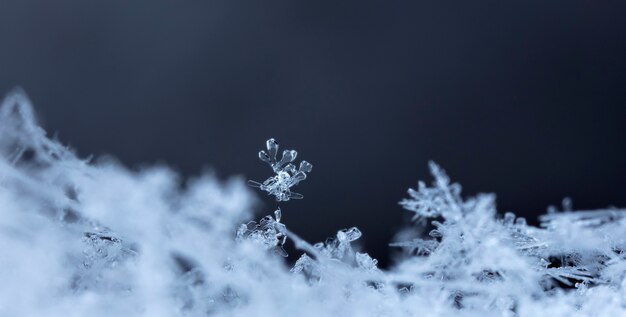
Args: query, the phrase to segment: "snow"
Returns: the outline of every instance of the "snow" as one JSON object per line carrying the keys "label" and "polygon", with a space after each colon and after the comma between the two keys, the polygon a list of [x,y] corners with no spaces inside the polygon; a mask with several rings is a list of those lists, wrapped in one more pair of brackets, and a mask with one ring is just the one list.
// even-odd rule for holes
{"label": "snow", "polygon": [[[158,166],[133,171],[111,160],[92,161],[78,158],[72,150],[51,139],[37,126],[32,105],[20,89],[8,94],[0,108],[0,316],[422,316],[626,316],[626,209],[573,212],[567,200],[563,212],[555,211],[541,217],[541,227],[533,227],[511,213],[498,215],[492,193],[463,198],[459,184],[452,183],[442,168],[430,162],[434,181],[430,187],[421,181],[400,204],[414,215],[414,224],[409,224],[390,246],[407,251],[390,270],[379,270],[376,259],[352,249],[352,243],[367,233],[353,227],[339,230],[335,236],[319,243],[309,243],[281,223],[281,218],[290,217],[288,205],[256,222],[250,208],[257,199],[241,178],[222,182],[209,174],[198,176],[181,190],[179,176],[168,167]],[[303,160],[298,170],[292,163],[298,154],[290,149],[277,161],[278,144],[272,138],[258,156],[270,165],[275,175],[255,185],[282,202],[302,197],[289,189],[304,179],[313,166]],[[285,243],[294,243],[301,253],[293,269],[283,261]],[[435,226],[428,236],[418,234],[428,224]]]}

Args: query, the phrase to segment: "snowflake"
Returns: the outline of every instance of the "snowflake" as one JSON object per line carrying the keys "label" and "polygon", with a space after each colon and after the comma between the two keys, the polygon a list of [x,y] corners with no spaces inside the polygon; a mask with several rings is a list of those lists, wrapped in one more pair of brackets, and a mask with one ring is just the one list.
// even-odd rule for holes
{"label": "snowflake", "polygon": [[444,170],[440,168],[437,164],[431,161],[429,165],[430,170],[435,179],[433,187],[429,187],[423,182],[419,181],[417,190],[413,189],[409,189],[408,194],[412,197],[407,199],[403,199],[400,203],[404,208],[415,213],[413,220],[423,220],[427,218],[434,218],[440,216],[450,216],[454,214],[458,216],[462,199],[460,198],[461,186],[455,183],[450,184],[450,181]]}
{"label": "snowflake", "polygon": [[278,151],[279,145],[272,137],[266,142],[267,152],[263,150],[259,152],[259,158],[270,165],[276,175],[268,178],[262,183],[257,182],[252,180],[248,181],[249,185],[259,188],[264,191],[268,192],[269,195],[274,195],[277,201],[287,201],[291,199],[302,199],[303,195],[291,191],[290,188],[296,185],[300,182],[306,179],[307,174],[312,170],[312,165],[306,161],[302,161],[297,169],[292,162],[296,159],[297,153],[295,150],[284,150],[281,160],[277,160],[276,156]]}

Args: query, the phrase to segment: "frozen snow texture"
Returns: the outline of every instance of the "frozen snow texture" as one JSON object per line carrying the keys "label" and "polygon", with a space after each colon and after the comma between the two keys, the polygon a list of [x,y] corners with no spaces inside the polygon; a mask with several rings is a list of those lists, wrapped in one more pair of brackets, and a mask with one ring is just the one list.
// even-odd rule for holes
{"label": "frozen snow texture", "polygon": [[[88,161],[78,158],[71,150],[48,137],[36,124],[32,107],[22,91],[16,90],[7,96],[0,107],[0,316],[403,316],[623,316],[626,311],[626,210],[619,209],[573,212],[566,200],[563,212],[553,212],[541,217],[541,228],[529,226],[524,219],[511,214],[497,215],[493,195],[483,194],[463,200],[460,186],[452,183],[441,168],[431,162],[431,171],[436,180],[431,187],[421,182],[402,203],[419,221],[399,234],[400,239],[392,245],[407,251],[388,272],[378,269],[376,260],[354,248],[362,232],[355,228],[340,230],[324,243],[309,244],[282,224],[280,211],[259,221],[239,226],[253,217],[249,209],[255,200],[239,178],[222,183],[210,175],[199,176],[181,190],[179,177],[167,167],[153,167],[134,172],[111,160]],[[280,256],[287,236],[304,253],[290,270]],[[272,145],[267,161],[278,172],[286,168],[272,156]],[[277,190],[278,197],[293,198],[287,191]],[[426,237],[419,234],[430,226],[434,229]],[[287,154],[287,164],[295,159],[295,154]]]}

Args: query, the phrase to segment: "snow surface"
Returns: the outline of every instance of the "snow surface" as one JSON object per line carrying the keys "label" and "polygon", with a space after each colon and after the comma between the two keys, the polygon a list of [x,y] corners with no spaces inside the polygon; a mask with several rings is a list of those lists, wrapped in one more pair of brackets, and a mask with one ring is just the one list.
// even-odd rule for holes
{"label": "snow surface", "polygon": [[[391,270],[379,270],[375,258],[354,251],[350,244],[364,233],[356,228],[338,230],[337,235],[315,245],[304,241],[280,222],[280,210],[254,223],[251,208],[256,198],[240,178],[221,183],[212,174],[198,176],[182,188],[180,177],[167,167],[157,166],[135,172],[110,159],[86,160],[78,158],[70,149],[51,139],[37,126],[30,102],[22,91],[16,90],[7,95],[0,108],[0,316],[418,316],[626,316],[626,210],[616,209],[576,212],[553,212],[541,217],[541,228],[529,226],[510,212],[502,216],[496,213],[493,194],[484,194],[462,199],[460,185],[451,183],[444,171],[432,162],[433,185],[419,184],[401,204],[414,215],[415,222],[400,233],[392,246],[407,251]],[[293,242],[303,253],[292,269],[282,259],[284,243]],[[288,187],[275,191],[283,201],[291,195]]]}

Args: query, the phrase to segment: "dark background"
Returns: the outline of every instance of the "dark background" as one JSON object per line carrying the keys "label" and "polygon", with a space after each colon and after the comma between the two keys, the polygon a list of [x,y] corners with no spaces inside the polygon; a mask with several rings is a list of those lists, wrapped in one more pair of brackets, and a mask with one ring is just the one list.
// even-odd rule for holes
{"label": "dark background", "polygon": [[[532,219],[568,195],[577,209],[626,206],[626,154],[624,139],[626,132],[626,1],[431,1],[174,1],[0,0],[0,92],[19,84],[29,93],[46,129],[74,147],[82,155],[111,153],[130,166],[164,161],[186,175],[199,174],[207,165],[221,176],[240,175],[262,181],[271,171],[255,157],[268,137],[275,137],[283,146],[295,148],[315,166],[310,178],[296,188],[306,199],[283,204],[284,223],[314,243],[344,227],[357,226],[364,231],[364,248],[386,265],[389,242],[407,214],[396,204],[419,179],[430,180],[426,162],[433,158],[464,186],[464,193],[497,192],[499,211],[512,211]],[[269,197],[263,197],[266,206],[259,206],[260,215],[270,213],[275,205]]]}

